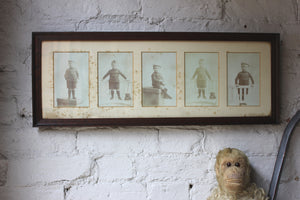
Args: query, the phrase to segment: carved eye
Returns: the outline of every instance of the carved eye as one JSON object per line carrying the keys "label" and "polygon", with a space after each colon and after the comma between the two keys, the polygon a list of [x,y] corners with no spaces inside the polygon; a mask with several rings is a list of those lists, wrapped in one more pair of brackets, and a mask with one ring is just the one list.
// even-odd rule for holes
{"label": "carved eye", "polygon": [[227,167],[230,167],[231,166],[231,162],[227,162],[226,166],[227,164]]}
{"label": "carved eye", "polygon": [[240,163],[238,162],[236,162],[235,165],[236,167],[240,167]]}

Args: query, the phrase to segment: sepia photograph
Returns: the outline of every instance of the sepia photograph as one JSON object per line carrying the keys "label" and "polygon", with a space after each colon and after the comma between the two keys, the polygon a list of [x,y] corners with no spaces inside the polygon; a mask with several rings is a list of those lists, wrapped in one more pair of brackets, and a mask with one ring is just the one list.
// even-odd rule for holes
{"label": "sepia photograph", "polygon": [[133,100],[132,87],[133,81],[132,77],[133,69],[133,52],[98,52],[98,97],[98,104],[100,107],[111,106],[133,106]]}
{"label": "sepia photograph", "polygon": [[227,53],[227,58],[228,80],[227,78],[228,84],[228,106],[260,106],[260,53]]}
{"label": "sepia photograph", "polygon": [[142,52],[142,88],[143,86],[142,93],[142,106],[176,106],[176,54],[175,52]]}
{"label": "sepia photograph", "polygon": [[218,106],[218,74],[219,62],[218,53],[185,53],[185,106]]}
{"label": "sepia photograph", "polygon": [[89,52],[54,52],[54,107],[89,107]]}

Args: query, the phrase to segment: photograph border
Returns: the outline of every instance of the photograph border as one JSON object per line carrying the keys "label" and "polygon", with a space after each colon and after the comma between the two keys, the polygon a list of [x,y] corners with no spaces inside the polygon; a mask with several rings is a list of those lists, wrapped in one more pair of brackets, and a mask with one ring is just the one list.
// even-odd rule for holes
{"label": "photograph border", "polygon": [[[55,69],[53,66],[53,104],[53,108],[88,108],[90,107],[90,81],[88,84],[89,88],[88,89],[88,95],[89,101],[88,99],[89,105],[89,106],[72,106],[74,107],[67,106],[63,106],[61,107],[55,106],[55,97],[54,99],[55,95]],[[54,51],[53,54],[53,65],[54,67],[55,66],[54,59],[54,54],[57,53],[87,53],[88,55],[88,81],[90,78],[90,51]]]}
{"label": "photograph border", "polygon": [[99,103],[99,94],[97,94],[97,106],[98,108],[113,107],[133,107],[135,99],[134,96],[134,69],[135,71],[134,64],[134,52],[132,51],[97,51],[97,92],[99,92],[99,86],[100,88],[99,81],[99,53],[132,53],[132,84],[132,106],[100,106]]}
{"label": "photograph border", "polygon": [[[217,53],[218,55],[218,82],[217,86],[218,90],[217,93],[218,91],[218,98],[217,105],[213,106],[205,106],[207,105],[199,106],[201,105],[197,106],[187,106],[186,103],[186,89],[184,92],[184,102],[185,100],[184,106],[187,107],[204,107],[219,108],[220,106],[220,80],[219,82],[220,76],[220,54],[222,54],[218,51],[212,52],[212,51],[210,52],[206,51],[208,52],[203,52],[197,51],[199,52],[184,52],[184,78],[186,74],[186,64],[185,66],[186,61],[186,57],[185,55],[189,53]],[[184,80],[184,88],[186,88],[186,80]]]}
{"label": "photograph border", "polygon": [[[228,51],[227,53],[226,51],[226,67],[227,65],[226,73],[227,79],[228,77],[228,69],[229,71],[228,64],[228,54],[231,53],[250,53],[248,54],[253,53],[253,54],[255,53],[259,54],[259,84],[261,84],[261,75],[262,71],[261,58],[261,53],[259,52],[232,52]],[[245,105],[241,107],[258,107],[261,105],[261,99],[262,95],[261,91],[261,87],[259,87],[259,105]],[[229,105],[228,98],[228,78],[226,82],[227,94],[226,98],[227,100],[227,106],[230,107],[240,107],[239,105]]]}
{"label": "photograph border", "polygon": [[[179,125],[198,125],[231,124],[273,124],[279,122],[279,59],[280,37],[279,33],[226,33],[184,32],[32,32],[32,95],[33,127],[54,126],[148,126]],[[229,117],[184,117],[180,116],[152,118],[67,118],[58,118],[52,119],[43,118],[42,95],[42,42],[55,42],[66,41],[70,42],[111,41],[134,41],[138,42],[149,41],[167,41],[171,42],[182,41],[189,42],[193,41],[208,42],[212,42],[216,41],[223,42],[265,42],[270,45],[271,81],[271,110],[270,115],[266,116]]]}
{"label": "photograph border", "polygon": [[[177,107],[178,105],[178,93],[177,89],[178,83],[178,75],[177,77],[178,69],[178,62],[177,64],[178,52],[176,51],[141,51],[141,78],[140,82],[141,84],[141,103],[142,107]],[[175,89],[176,97],[175,102],[176,100],[176,105],[172,106],[163,105],[161,106],[143,106],[144,99],[143,92],[143,53],[175,53],[176,57],[176,61],[175,59],[176,67],[175,65],[176,71],[176,84]]]}

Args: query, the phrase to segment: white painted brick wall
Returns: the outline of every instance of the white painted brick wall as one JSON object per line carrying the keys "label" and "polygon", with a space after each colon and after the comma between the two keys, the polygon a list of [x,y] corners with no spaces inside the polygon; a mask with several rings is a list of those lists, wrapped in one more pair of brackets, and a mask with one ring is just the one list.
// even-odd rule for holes
{"label": "white painted brick wall", "polygon": [[88,174],[88,169],[90,168],[91,162],[87,157],[79,156],[74,156],[70,157],[55,157],[53,158],[49,157],[43,158],[15,160],[9,161],[7,179],[8,179],[7,184],[9,186],[27,186],[34,185],[37,183],[48,183],[62,181],[67,181],[75,179],[83,175],[84,174]]}
{"label": "white painted brick wall", "polygon": [[210,174],[209,170],[213,167],[212,161],[211,161],[209,156],[203,154],[190,156],[188,155],[181,155],[183,154],[178,155],[170,154],[166,155],[162,155],[148,156],[140,157],[136,159],[136,163],[137,175],[138,179],[142,180],[144,179],[148,181],[152,181],[159,180],[159,181],[170,180],[176,181],[177,180],[185,180],[187,181],[195,179],[199,181],[205,181]]}
{"label": "white painted brick wall", "polygon": [[201,148],[202,142],[204,135],[202,131],[196,130],[191,130],[183,134],[183,130],[177,129],[172,128],[172,129],[163,128],[159,130],[159,151],[162,153],[194,153],[198,152]]}
{"label": "white painted brick wall", "polygon": [[76,152],[75,148],[76,144],[75,131],[69,130],[63,130],[61,135],[57,135],[48,130],[42,131],[37,130],[39,129],[32,129],[31,127],[27,127],[23,129],[10,129],[7,127],[5,127],[1,129],[0,128],[2,137],[0,141],[0,152],[11,158],[19,159],[24,157],[29,158],[44,157],[56,155],[56,156],[63,155],[74,155]]}
{"label": "white painted brick wall", "polygon": [[105,156],[97,160],[98,170],[99,175],[98,177],[100,181],[105,181],[111,182],[119,180],[129,180],[133,178],[135,173],[134,170],[133,165],[133,161],[127,156],[119,155],[116,155],[112,156]]}
{"label": "white painted brick wall", "polygon": [[166,18],[164,17],[173,18],[177,18],[181,19],[184,18],[207,19],[220,19],[222,16],[222,0],[202,0],[200,4],[198,0],[181,1],[183,0],[164,0],[162,1],[152,0],[150,1],[142,1],[142,16],[146,17],[155,18]]}
{"label": "white painted brick wall", "polygon": [[100,151],[103,154],[112,154],[116,153],[121,154],[135,154],[148,153],[152,154],[158,152],[158,135],[157,130],[151,128],[147,129],[137,128],[135,129],[123,128],[121,129],[114,129],[88,130],[90,131],[79,132],[78,136],[77,147],[79,153],[83,154],[98,155]]}
{"label": "white painted brick wall", "polygon": [[177,200],[189,200],[189,186],[187,183],[183,182],[178,182],[174,183],[164,182],[163,183],[159,182],[153,182],[148,186],[149,194],[149,199],[162,200],[168,199]]}
{"label": "white painted brick wall", "polygon": [[[249,154],[253,154],[258,155],[262,154],[277,155],[278,146],[279,146],[276,136],[280,135],[283,131],[282,127],[277,126],[268,128],[264,125],[254,126],[235,126],[233,130],[231,127],[223,127],[213,128],[206,132],[206,136],[204,146],[205,152],[210,152],[216,155],[219,150],[228,147],[234,147],[239,149],[243,149],[243,151]],[[224,132],[226,129],[226,137],[224,137]],[[249,141],[249,135],[251,135],[251,139]],[[262,141],[266,141],[263,145]]]}
{"label": "white painted brick wall", "polygon": [[202,199],[206,200],[210,195],[210,191],[212,187],[213,186],[215,185],[208,183],[203,184],[205,183],[196,183],[190,191],[189,194],[190,192],[190,199],[193,200],[197,200]]}
{"label": "white painted brick wall", "polygon": [[49,185],[47,186],[43,186],[23,187],[1,187],[0,190],[0,199],[7,200],[21,200],[25,199],[32,200],[64,200],[64,192],[62,186],[58,185],[53,186]]}
{"label": "white painted brick wall", "polygon": [[85,185],[75,186],[70,189],[66,194],[65,196],[67,200],[83,200],[81,199],[90,200],[98,199],[105,200],[132,200],[130,199],[146,200],[146,193],[147,193],[145,188],[142,184],[138,183],[130,182],[132,183],[116,183],[112,182],[114,183],[99,183],[91,185]]}
{"label": "white painted brick wall", "polygon": [[[228,1],[225,12],[228,17],[243,20],[251,20],[263,23],[278,23],[279,21],[284,23],[288,23],[297,19],[297,15],[296,14],[298,9],[296,4],[294,0],[284,0],[286,1],[276,0],[272,1],[268,0],[260,0],[255,3],[252,1]],[[254,16],[251,19],[250,16]]]}
{"label": "white painted brick wall", "polygon": [[6,184],[7,178],[8,165],[8,161],[6,157],[0,155],[0,186],[4,186]]}
{"label": "white painted brick wall", "polygon": [[[214,169],[215,156],[219,150],[225,147],[238,147],[248,155],[254,170],[254,180],[267,190],[269,185],[279,144],[286,122],[300,107],[300,11],[300,0],[268,0],[252,1],[230,0],[90,0],[83,1],[76,0],[1,0],[0,5],[0,162],[0,200],[7,200],[137,200],[205,200],[216,183]],[[137,127],[85,128],[32,128],[31,89],[31,31],[186,31],[277,32],[281,34],[280,104],[281,114],[281,123],[277,125],[198,126],[186,127]],[[300,129],[298,125],[291,142],[277,200],[300,200],[300,161]]]}

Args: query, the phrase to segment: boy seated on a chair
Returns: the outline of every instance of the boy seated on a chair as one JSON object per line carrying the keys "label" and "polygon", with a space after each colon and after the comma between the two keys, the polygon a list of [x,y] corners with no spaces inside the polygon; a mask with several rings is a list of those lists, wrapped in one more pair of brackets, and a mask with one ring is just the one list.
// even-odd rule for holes
{"label": "boy seated on a chair", "polygon": [[167,88],[163,87],[165,86],[163,77],[162,76],[160,72],[159,74],[159,69],[162,67],[158,65],[153,65],[153,69],[154,71],[151,76],[152,80],[152,84],[153,88],[161,89],[162,97],[166,99],[172,99],[172,98],[167,92]]}

